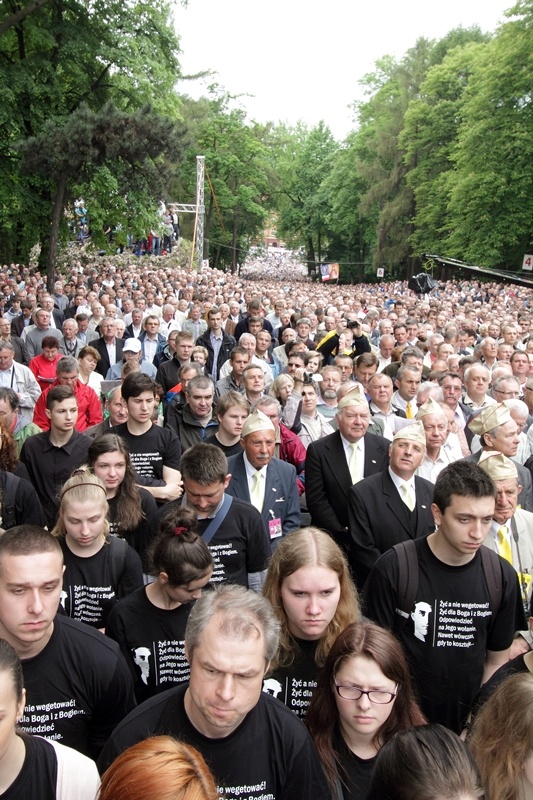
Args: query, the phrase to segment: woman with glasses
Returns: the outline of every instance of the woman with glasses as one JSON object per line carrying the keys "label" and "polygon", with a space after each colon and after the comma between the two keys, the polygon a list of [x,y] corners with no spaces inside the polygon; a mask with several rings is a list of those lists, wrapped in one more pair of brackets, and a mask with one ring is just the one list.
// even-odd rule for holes
{"label": "woman with glasses", "polygon": [[313,527],[307,527],[294,532],[282,539],[270,562],[262,593],[269,599],[281,624],[280,643],[277,655],[263,685],[263,690],[274,695],[300,716],[305,716],[317,683],[318,676],[331,646],[340,632],[348,625],[361,617],[357,593],[351,578],[346,558],[340,548],[326,532]]}
{"label": "woman with glasses", "polygon": [[307,716],[307,724],[316,746],[335,800],[365,800],[372,773],[379,750],[395,733],[426,722],[413,695],[407,663],[400,644],[391,633],[372,623],[364,621],[351,624],[338,637],[331,647]]}

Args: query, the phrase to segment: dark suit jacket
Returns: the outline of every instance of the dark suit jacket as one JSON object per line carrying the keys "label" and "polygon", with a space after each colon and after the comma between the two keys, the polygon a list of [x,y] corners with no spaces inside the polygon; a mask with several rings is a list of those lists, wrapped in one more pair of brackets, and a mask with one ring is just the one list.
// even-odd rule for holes
{"label": "dark suit jacket", "polygon": [[[21,337],[22,332],[24,329],[24,319],[21,314],[15,317],[14,317],[11,323],[11,330],[12,334],[16,336]],[[32,323],[30,317],[30,326]]]}
{"label": "dark suit jacket", "polygon": [[[294,466],[274,457],[267,468],[264,503],[261,515],[267,531],[273,550],[279,543],[282,537],[270,539],[269,522],[277,518],[281,519],[282,531],[284,535],[299,529],[301,525],[301,516],[298,491],[296,481],[296,470]],[[243,453],[228,458],[228,471],[232,477],[226,492],[235,497],[250,502],[250,498]]]}
{"label": "dark suit jacket", "polygon": [[[329,532],[338,543],[349,550],[348,522],[349,524],[348,505],[349,492],[352,483],[340,432],[335,432],[309,445],[307,452],[305,473],[306,477],[306,496],[308,509],[311,514],[313,524]],[[365,452],[364,477],[380,473],[388,467],[388,452],[390,443],[388,439],[368,432],[364,438]]]}
{"label": "dark suit jacket", "polygon": [[[97,372],[105,377],[111,366],[105,341],[102,337],[91,342],[91,346],[95,348],[100,354],[101,358],[96,367],[96,372]],[[120,361],[123,356],[123,351],[124,339],[115,338],[116,348],[116,362]]]}
{"label": "dark suit jacket", "polygon": [[[518,497],[518,503],[522,509],[532,512],[533,510],[533,489],[532,478],[530,470],[513,459],[511,459],[517,468],[518,474],[518,481],[522,487],[522,491]],[[478,463],[483,450],[480,450],[475,453],[467,457],[463,460],[473,463]]]}
{"label": "dark suit jacket", "polygon": [[435,528],[431,507],[434,485],[428,480],[415,476],[416,508],[417,512],[415,524],[387,469],[381,473],[369,477],[351,487],[349,493],[349,529],[352,560],[355,566],[355,574],[357,585],[362,587],[372,567],[381,554],[402,541],[425,536]]}

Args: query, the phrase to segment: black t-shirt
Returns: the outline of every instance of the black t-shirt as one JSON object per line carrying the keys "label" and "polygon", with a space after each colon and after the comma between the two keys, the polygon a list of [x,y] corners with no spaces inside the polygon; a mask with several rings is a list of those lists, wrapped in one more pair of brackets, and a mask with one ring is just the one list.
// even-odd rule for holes
{"label": "black t-shirt", "polygon": [[471,726],[476,715],[485,703],[504,680],[513,675],[529,671],[524,660],[524,654],[520,654],[503,665],[499,668],[481,688],[474,702],[472,712]]}
{"label": "black t-shirt", "polygon": [[136,700],[141,702],[156,694],[188,680],[190,671],[184,648],[184,637],[187,621],[194,602],[181,605],[172,610],[159,609],[148,598],[144,586],[118,602],[111,611],[107,620],[106,633],[120,645],[134,676]]}
{"label": "black t-shirt", "polygon": [[179,439],[174,432],[167,428],[163,428],[154,424],[146,433],[139,435],[131,434],[126,422],[109,430],[122,437],[127,443],[132,464],[137,474],[140,483],[147,486],[161,486],[165,485],[162,475],[164,466],[178,470],[181,456],[181,445]]}
{"label": "black t-shirt", "polygon": [[187,717],[184,707],[184,696],[188,686],[180,686],[150,699],[134,710],[114,732],[99,761],[102,770],[128,747],[152,735],[169,734],[194,747],[203,755],[219,786],[219,794],[228,800],[301,800],[308,798],[314,800],[331,800],[331,796],[313,744],[302,722],[282,704],[261,692],[257,705],[248,713],[236,730],[228,736],[217,739],[208,738],[197,731]]}
{"label": "black t-shirt", "polygon": [[242,452],[242,447],[239,440],[236,444],[230,445],[225,445],[219,441],[215,434],[205,439],[205,444],[211,444],[217,447],[228,457],[238,454]]}
{"label": "black t-shirt", "polygon": [[69,617],[79,620],[95,628],[105,628],[109,612],[118,600],[134,591],[143,585],[143,575],[140,557],[125,541],[111,536],[108,541],[96,554],[86,557],[76,556],[70,549],[65,539],[61,540],[65,566],[63,577],[63,591],[61,597],[62,606]]}
{"label": "black t-shirt", "polygon": [[9,788],[0,795],[0,800],[70,800],[75,799],[94,800],[99,781],[96,765],[81,754],[56,742],[50,742],[43,738],[20,733],[25,747],[25,757],[21,770]]}
{"label": "black t-shirt", "polygon": [[[247,574],[265,570],[271,555],[270,543],[260,514],[252,505],[234,497],[231,506],[225,518],[208,545],[214,562],[214,571],[210,582],[214,584],[224,582],[248,587]],[[167,504],[158,511],[153,523],[154,531],[158,529],[160,519],[173,507],[180,507],[182,500]],[[199,531],[202,535],[210,523],[209,519],[198,520]]]}
{"label": "black t-shirt", "polygon": [[157,512],[157,504],[155,500],[148,490],[139,487],[141,502],[141,510],[143,515],[143,519],[135,529],[129,530],[120,530],[117,521],[117,511],[118,497],[109,498],[108,503],[109,507],[108,518],[111,534],[125,539],[132,548],[140,555],[142,560],[146,548],[149,542],[149,531],[150,525],[149,520]]}
{"label": "black t-shirt", "polygon": [[369,788],[370,782],[377,758],[377,755],[369,759],[363,759],[349,749],[344,740],[339,730],[334,733],[333,745],[338,756],[337,763],[337,769],[343,793],[343,800],[365,800]]}
{"label": "black t-shirt", "polygon": [[28,732],[54,739],[83,753],[91,758],[96,757],[116,726],[135,705],[131,674],[118,645],[113,641],[80,622],[59,615],[55,617],[53,633],[45,648],[35,657],[22,660],[24,680],[27,696],[21,727]]}
{"label": "black t-shirt", "polygon": [[419,582],[413,612],[400,631],[398,624],[400,613],[397,609],[398,561],[394,549],[379,557],[363,589],[367,615],[382,626],[396,631],[404,647],[423,711],[430,722],[438,722],[457,732],[461,731],[481,682],[487,650],[494,651],[505,650],[511,645],[514,633],[523,618],[517,575],[509,563],[500,558],[503,583],[502,601],[494,619],[490,604],[490,597],[479,553],[465,566],[450,566],[439,560],[429,548],[427,537],[415,540],[419,563]]}
{"label": "black t-shirt", "polygon": [[1,800],[56,800],[57,772],[57,758],[53,746],[44,739],[37,737],[23,736],[26,752],[22,768],[18,776],[8,789],[0,795]]}
{"label": "black t-shirt", "polygon": [[296,647],[296,653],[294,661],[289,667],[279,668],[272,672],[263,680],[263,691],[276,697],[286,705],[300,717],[305,717],[317,684],[320,670],[315,662],[315,654],[319,642],[299,639],[292,636],[292,640]]}

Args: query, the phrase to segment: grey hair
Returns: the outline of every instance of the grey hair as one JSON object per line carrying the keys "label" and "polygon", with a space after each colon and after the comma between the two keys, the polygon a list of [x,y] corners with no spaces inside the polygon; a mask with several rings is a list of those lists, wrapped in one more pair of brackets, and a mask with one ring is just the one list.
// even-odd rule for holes
{"label": "grey hair", "polygon": [[468,380],[473,369],[481,369],[485,370],[486,374],[490,379],[490,372],[487,367],[480,363],[476,363],[467,368],[464,374],[464,382],[466,383]]}
{"label": "grey hair", "polygon": [[492,385],[492,389],[498,391],[502,383],[510,380],[515,383],[517,389],[519,390],[521,385],[519,380],[514,375],[510,374],[505,374],[507,375],[502,375],[494,380]]}
{"label": "grey hair", "polygon": [[186,394],[191,394],[195,389],[206,390],[212,390],[214,395],[215,387],[213,380],[209,377],[204,375],[198,375],[190,379],[186,390]]}
{"label": "grey hair", "polygon": [[79,373],[79,362],[75,357],[71,356],[64,356],[58,360],[56,367],[56,374],[62,374],[75,371]]}
{"label": "grey hair", "polygon": [[254,405],[251,412],[252,413],[263,406],[268,406],[270,407],[275,406],[278,412],[278,416],[282,415],[281,414],[282,408],[280,402],[274,396],[265,395],[258,400]]}
{"label": "grey hair", "polygon": [[8,350],[12,352],[14,352],[14,348],[13,344],[9,341],[5,340],[0,340],[0,350]]}
{"label": "grey hair", "polygon": [[267,665],[272,661],[276,654],[279,646],[280,624],[269,601],[263,596],[241,586],[228,584],[215,587],[213,591],[205,592],[196,602],[189,616],[185,633],[185,641],[190,660],[208,623],[217,616],[218,630],[222,635],[240,640],[246,640],[259,634],[264,639],[264,657]]}
{"label": "grey hair", "polygon": [[512,398],[504,401],[505,405],[508,407],[510,412],[514,411],[522,418],[527,419],[529,414],[529,410],[526,403],[516,398]]}

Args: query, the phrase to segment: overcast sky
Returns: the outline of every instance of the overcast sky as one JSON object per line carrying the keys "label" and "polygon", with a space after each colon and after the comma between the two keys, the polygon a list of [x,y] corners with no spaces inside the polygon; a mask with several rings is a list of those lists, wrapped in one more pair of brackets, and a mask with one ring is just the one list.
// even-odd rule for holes
{"label": "overcast sky", "polygon": [[[184,75],[209,69],[219,74],[203,83],[204,87],[215,80],[233,94],[246,94],[241,100],[252,120],[295,123],[300,119],[313,126],[323,118],[337,138],[343,138],[354,126],[352,113],[348,106],[363,95],[357,81],[372,70],[375,60],[386,54],[400,58],[421,36],[438,40],[454,27],[479,25],[483,31],[492,31],[504,20],[503,12],[513,4],[508,0],[402,0],[380,0],[363,3],[344,0],[273,0],[263,3],[252,0],[188,0],[188,7],[175,6],[176,25],[181,41],[181,64]],[[198,98],[203,92],[202,85],[181,82],[179,91]]]}

